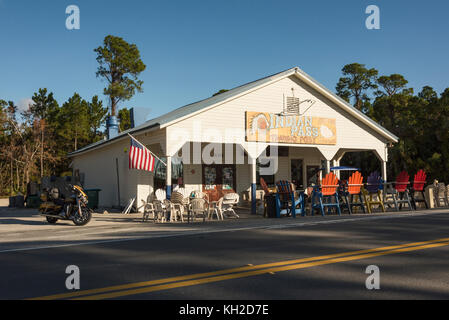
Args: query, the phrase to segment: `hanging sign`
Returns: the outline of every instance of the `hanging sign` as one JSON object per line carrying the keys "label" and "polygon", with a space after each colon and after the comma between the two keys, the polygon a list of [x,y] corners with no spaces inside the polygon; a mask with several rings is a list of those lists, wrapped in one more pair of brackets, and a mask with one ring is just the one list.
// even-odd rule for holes
{"label": "hanging sign", "polygon": [[337,141],[336,132],[336,120],[332,119],[309,116],[289,115],[283,115],[255,112],[246,112],[246,137],[248,142],[255,142],[299,144],[328,145],[336,145]]}

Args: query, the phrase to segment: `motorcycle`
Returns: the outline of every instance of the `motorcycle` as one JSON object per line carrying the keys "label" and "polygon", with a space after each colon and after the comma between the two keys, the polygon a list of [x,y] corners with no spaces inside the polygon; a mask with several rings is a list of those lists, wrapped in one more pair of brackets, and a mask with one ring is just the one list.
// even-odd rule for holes
{"label": "motorcycle", "polygon": [[49,224],[54,224],[59,220],[68,220],[73,221],[74,224],[78,226],[83,226],[88,224],[91,219],[93,211],[88,206],[88,198],[82,187],[75,185],[70,185],[72,195],[67,199],[62,195],[60,195],[59,189],[53,188],[50,190],[46,189],[41,195],[42,203],[39,208],[40,215],[45,216]]}

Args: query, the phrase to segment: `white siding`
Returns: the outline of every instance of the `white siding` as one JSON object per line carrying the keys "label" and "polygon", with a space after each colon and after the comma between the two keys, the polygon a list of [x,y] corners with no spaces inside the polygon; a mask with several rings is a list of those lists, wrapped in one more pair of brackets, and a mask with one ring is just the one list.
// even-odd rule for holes
{"label": "white siding", "polygon": [[128,170],[128,155],[124,153],[125,148],[129,147],[129,141],[112,144],[103,148],[98,151],[90,152],[74,157],[73,169],[79,170],[80,174],[84,174],[84,188],[97,188],[101,189],[99,197],[99,205],[109,207],[118,205],[116,158],[118,162],[120,185],[120,196],[121,194],[120,204],[125,205],[133,192],[132,188],[136,185],[137,173]]}
{"label": "white siding", "polygon": [[286,157],[279,157],[278,166],[278,170],[276,174],[275,175],[275,179],[276,181],[283,180],[290,180],[290,158]]}
{"label": "white siding", "polygon": [[236,188],[236,192],[241,193],[250,191],[251,185],[251,166],[247,164],[241,164],[236,166],[236,184],[237,184]]}
{"label": "white siding", "polygon": [[202,167],[203,166],[199,165],[187,164],[189,165],[184,165],[184,171],[183,169],[184,176],[184,180],[185,188],[188,193],[190,193],[193,191],[202,191]]}
{"label": "white siding", "polygon": [[[99,197],[99,206],[104,207],[118,206],[117,174],[116,165],[116,159],[118,159],[119,176],[120,184],[120,205],[125,206],[131,198],[136,198],[136,205],[140,208],[143,204],[142,200],[146,201],[148,196],[153,190],[153,174],[147,172],[135,170],[129,170],[128,152],[130,145],[130,139],[124,139],[98,149],[83,153],[73,158],[73,168],[85,176],[84,188],[97,188],[101,189]],[[165,130],[161,130],[154,133],[136,135],[135,138],[148,146],[150,150],[160,155],[163,153],[162,148],[165,148]]]}

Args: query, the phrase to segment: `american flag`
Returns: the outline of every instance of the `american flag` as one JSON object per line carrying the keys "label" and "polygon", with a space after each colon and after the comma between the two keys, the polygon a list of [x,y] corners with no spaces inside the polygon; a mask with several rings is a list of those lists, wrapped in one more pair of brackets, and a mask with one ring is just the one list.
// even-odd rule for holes
{"label": "american flag", "polygon": [[135,169],[148,171],[153,172],[155,165],[155,158],[148,149],[138,142],[131,138],[131,145],[129,153],[129,169]]}

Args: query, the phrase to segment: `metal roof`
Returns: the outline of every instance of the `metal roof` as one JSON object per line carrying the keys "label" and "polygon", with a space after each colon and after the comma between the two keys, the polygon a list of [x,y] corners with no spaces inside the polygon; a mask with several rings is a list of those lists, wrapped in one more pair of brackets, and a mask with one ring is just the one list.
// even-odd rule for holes
{"label": "metal roof", "polygon": [[69,154],[69,157],[74,156],[89,150],[97,148],[101,146],[106,145],[123,138],[128,137],[128,133],[136,133],[141,131],[159,128],[163,128],[177,121],[181,121],[183,117],[191,116],[196,113],[215,106],[228,100],[236,97],[246,92],[272,82],[295,74],[300,79],[305,78],[312,82],[314,86],[324,91],[340,105],[344,105],[346,109],[361,119],[365,120],[366,123],[389,140],[397,142],[398,138],[394,135],[348,103],[342,99],[297,67],[295,67],[234,88],[228,91],[206,99],[190,104],[184,106],[174,110],[154,119],[149,120],[142,124],[136,127],[123,132],[111,139],[99,141]]}

